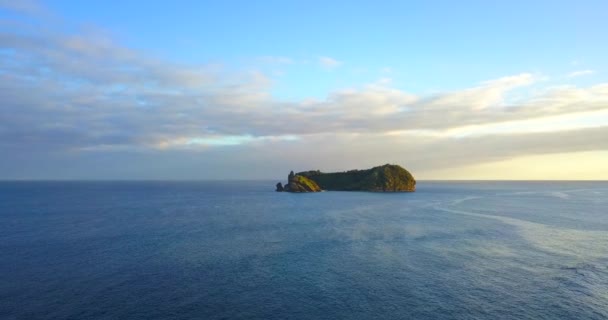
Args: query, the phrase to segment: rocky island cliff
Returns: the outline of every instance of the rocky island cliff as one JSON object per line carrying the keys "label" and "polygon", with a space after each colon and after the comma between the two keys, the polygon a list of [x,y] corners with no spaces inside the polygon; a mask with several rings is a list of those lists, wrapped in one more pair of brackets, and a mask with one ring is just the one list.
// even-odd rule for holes
{"label": "rocky island cliff", "polygon": [[295,174],[290,172],[287,183],[284,187],[279,181],[276,186],[276,191],[295,192],[316,192],[324,190],[333,191],[361,191],[384,192],[411,192],[415,191],[416,181],[410,172],[398,165],[385,164],[387,165],[374,167],[370,169],[362,170],[352,170],[344,172],[325,173],[318,171],[306,171]]}

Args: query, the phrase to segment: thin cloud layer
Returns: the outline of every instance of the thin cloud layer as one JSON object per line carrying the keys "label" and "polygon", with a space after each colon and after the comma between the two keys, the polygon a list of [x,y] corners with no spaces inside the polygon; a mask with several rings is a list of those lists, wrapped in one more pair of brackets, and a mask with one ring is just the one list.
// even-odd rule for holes
{"label": "thin cloud layer", "polygon": [[571,78],[579,77],[583,76],[590,75],[594,74],[596,72],[593,70],[580,70],[578,71],[574,71],[568,74],[568,77]]}
{"label": "thin cloud layer", "polygon": [[[139,153],[165,153],[202,152],[219,160],[226,150],[246,163],[257,163],[251,158],[264,154],[288,161],[314,162],[315,155],[322,155],[324,159],[351,157],[358,160],[352,166],[382,162],[406,162],[421,170],[458,166],[530,154],[598,150],[605,150],[608,126],[608,83],[579,87],[568,85],[543,87],[540,75],[525,73],[482,82],[465,89],[422,96],[393,87],[386,81],[330,92],[324,100],[279,101],[270,94],[274,79],[258,70],[228,71],[224,66],[211,64],[187,65],[161,60],[124,46],[100,32],[78,32],[69,34],[8,20],[0,29],[0,149],[4,152],[26,154]],[[262,59],[271,63],[292,64],[292,58],[268,56]],[[333,58],[321,57],[318,62],[330,69],[342,64]]]}
{"label": "thin cloud layer", "polygon": [[323,56],[318,58],[319,63],[323,68],[330,69],[336,68],[342,65],[342,62],[336,59],[329,57]]}
{"label": "thin cloud layer", "polygon": [[37,1],[27,0],[14,1],[10,0],[0,0],[0,9],[4,8],[4,9],[20,13],[27,15],[36,16],[51,16],[50,12],[44,7],[40,5]]}

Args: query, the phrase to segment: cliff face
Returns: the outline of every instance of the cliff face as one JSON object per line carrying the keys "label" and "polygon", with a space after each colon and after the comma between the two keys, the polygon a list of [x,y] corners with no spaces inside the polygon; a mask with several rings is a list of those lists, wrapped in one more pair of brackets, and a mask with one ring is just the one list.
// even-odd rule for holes
{"label": "cliff face", "polygon": [[[416,181],[409,171],[397,165],[393,165],[388,164],[365,170],[352,170],[344,172],[328,173],[323,173],[319,171],[307,171],[298,173],[294,175],[290,173],[290,184],[295,177],[304,178],[313,183],[322,190],[341,191],[363,191],[386,192],[411,192],[415,191]],[[287,189],[288,184],[285,191],[292,191]],[[305,191],[294,191],[297,192],[307,192]],[[277,192],[279,189],[277,184]]]}
{"label": "cliff face", "polygon": [[304,192],[318,192],[322,189],[312,180],[304,176],[300,175],[294,175],[293,170],[288,177],[288,183],[284,186],[279,182],[276,186],[276,191],[279,192],[283,191],[288,192],[297,192],[295,193]]}

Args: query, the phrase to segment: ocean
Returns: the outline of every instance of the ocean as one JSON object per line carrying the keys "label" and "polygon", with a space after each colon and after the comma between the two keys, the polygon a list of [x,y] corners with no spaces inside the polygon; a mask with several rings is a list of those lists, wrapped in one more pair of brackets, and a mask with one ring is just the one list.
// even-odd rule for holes
{"label": "ocean", "polygon": [[419,182],[415,193],[331,192],[296,194],[274,192],[274,181],[182,182],[0,182],[0,319],[608,319],[608,182]]}

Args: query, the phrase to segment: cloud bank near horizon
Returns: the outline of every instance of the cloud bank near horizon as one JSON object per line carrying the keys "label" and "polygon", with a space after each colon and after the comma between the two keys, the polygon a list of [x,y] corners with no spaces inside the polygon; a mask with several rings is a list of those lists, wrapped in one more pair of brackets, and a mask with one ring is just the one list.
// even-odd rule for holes
{"label": "cloud bank near horizon", "polygon": [[[161,177],[171,177],[175,168],[211,168],[229,178],[233,167],[260,167],[259,178],[288,166],[307,169],[338,170],[394,162],[421,172],[456,168],[532,155],[608,150],[608,82],[581,87],[566,83],[547,85],[547,77],[540,74],[524,73],[487,80],[463,89],[420,95],[392,86],[389,78],[355,87],[330,91],[325,99],[279,100],[271,95],[271,89],[278,79],[253,66],[237,70],[218,64],[183,64],[161,59],[123,45],[99,30],[78,30],[68,33],[55,23],[40,17],[36,23],[5,19],[0,27],[0,148],[7,156],[0,170],[0,178],[71,176],[61,164],[80,161],[82,168],[71,175],[78,177],[86,176],[89,169],[101,160],[107,175],[120,177],[125,161],[154,163],[148,170],[165,170]],[[344,68],[343,61],[324,56],[317,59],[325,69]],[[297,63],[297,59],[283,57],[278,61],[269,56],[260,58],[266,63],[285,64]],[[34,17],[42,10],[32,4],[14,8]],[[569,78],[593,73],[585,70],[572,72]],[[184,165],[183,157],[192,157],[196,160]],[[204,169],[198,177],[206,177]],[[34,170],[38,166],[47,171]]]}

